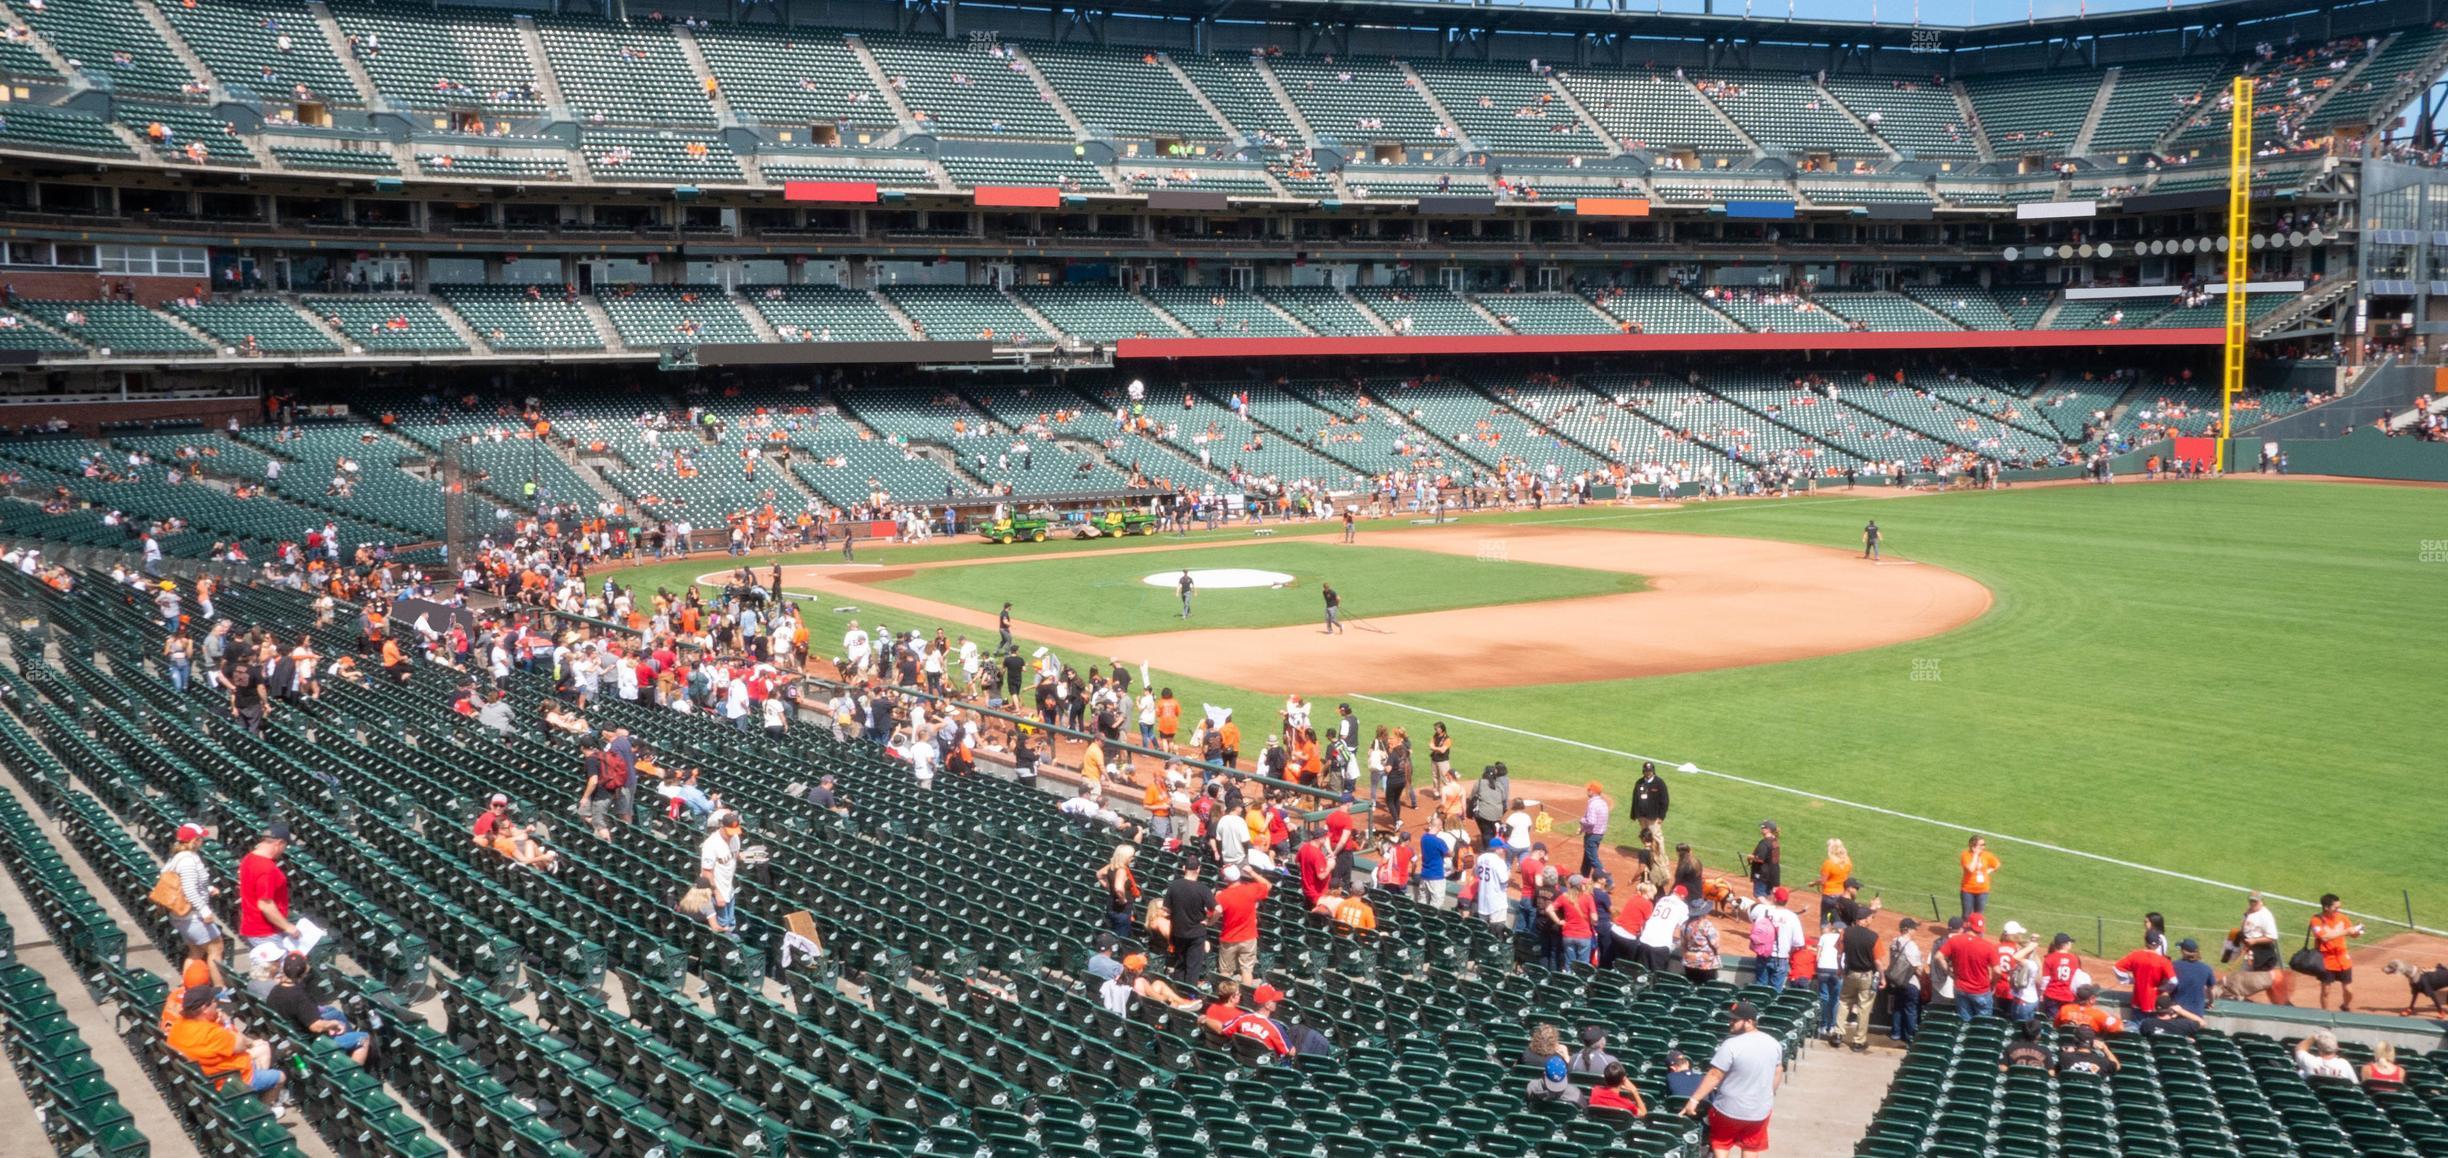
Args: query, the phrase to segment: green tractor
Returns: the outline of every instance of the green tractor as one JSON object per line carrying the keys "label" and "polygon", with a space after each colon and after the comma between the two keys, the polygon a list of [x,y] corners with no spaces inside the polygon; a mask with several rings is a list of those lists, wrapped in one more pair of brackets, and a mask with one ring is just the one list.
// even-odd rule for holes
{"label": "green tractor", "polygon": [[1047,539],[1050,522],[1047,518],[1028,516],[1008,516],[998,520],[981,520],[974,526],[978,533],[987,540],[1006,545],[1019,541],[1043,542]]}
{"label": "green tractor", "polygon": [[1144,537],[1154,535],[1158,528],[1158,517],[1148,513],[1118,509],[1112,509],[1089,516],[1075,528],[1075,537],[1083,539],[1136,535]]}

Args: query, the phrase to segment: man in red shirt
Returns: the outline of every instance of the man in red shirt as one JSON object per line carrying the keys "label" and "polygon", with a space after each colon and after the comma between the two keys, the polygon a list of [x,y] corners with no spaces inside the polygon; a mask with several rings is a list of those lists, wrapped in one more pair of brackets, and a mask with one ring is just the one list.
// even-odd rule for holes
{"label": "man in red shirt", "polygon": [[288,881],[277,859],[286,851],[291,833],[285,821],[271,825],[239,864],[239,935],[250,942],[295,935],[296,927],[289,918],[290,904]]}
{"label": "man in red shirt", "polygon": [[1985,938],[1985,915],[1976,912],[1966,916],[1962,931],[1946,941],[1939,951],[1951,967],[1958,1018],[1965,1020],[1993,1014],[1995,1007],[1993,987],[1997,973],[1998,955],[1996,946]]}
{"label": "man in red shirt", "polygon": [[2129,1007],[2136,1020],[2153,1015],[2163,998],[2162,988],[2174,978],[2173,963],[2155,949],[2145,946],[2128,954],[2113,965],[2117,978],[2131,984]]}
{"label": "man in red shirt", "polygon": [[1330,887],[1333,861],[1327,832],[1319,832],[1301,844],[1298,850],[1298,864],[1306,908],[1315,909]]}
{"label": "man in red shirt", "polygon": [[1284,995],[1273,986],[1261,984],[1252,993],[1252,1009],[1231,1018],[1224,1024],[1223,1033],[1229,1039],[1254,1041],[1278,1057],[1289,1056],[1294,1052],[1280,1025],[1274,1021],[1273,1014]]}
{"label": "man in red shirt", "polygon": [[1245,983],[1254,981],[1258,926],[1257,908],[1271,890],[1266,881],[1242,870],[1241,866],[1227,865],[1223,871],[1227,886],[1216,895],[1216,905],[1220,915],[1218,938],[1219,949],[1218,968],[1226,977],[1239,979]]}
{"label": "man in red shirt", "polygon": [[472,832],[476,843],[489,846],[495,829],[507,818],[509,801],[508,796],[498,793],[491,796],[487,811],[479,815],[473,823]]}
{"label": "man in red shirt", "polygon": [[2042,1002],[2039,1014],[2045,1020],[2053,1020],[2058,1009],[2075,1001],[2074,978],[2081,968],[2079,957],[2073,950],[2074,939],[2070,934],[2059,933],[2053,938],[2050,951],[2042,960],[2040,977]]}

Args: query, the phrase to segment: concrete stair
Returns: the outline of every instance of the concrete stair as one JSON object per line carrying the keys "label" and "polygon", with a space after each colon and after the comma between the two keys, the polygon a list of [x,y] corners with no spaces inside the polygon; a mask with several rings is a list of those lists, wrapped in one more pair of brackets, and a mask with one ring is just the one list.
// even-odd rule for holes
{"label": "concrete stair", "polygon": [[1362,316],[1372,322],[1381,334],[1394,334],[1394,328],[1385,318],[1369,307],[1366,303],[1350,292],[1349,287],[1339,287],[1343,299]]}
{"label": "concrete stair", "polygon": [[1219,107],[1187,75],[1172,58],[1169,53],[1158,53],[1156,57],[1171,76],[1229,137],[1246,139],[1248,134],[1232,123]]}
{"label": "concrete stair", "polygon": [[157,39],[199,80],[207,85],[217,98],[228,95],[221,82],[205,65],[200,57],[150,0],[134,0],[133,7],[151,26]]}
{"label": "concrete stair", "polygon": [[1301,136],[1303,142],[1312,145],[1317,144],[1318,136],[1268,63],[1262,59],[1252,58],[1251,65]]}
{"label": "concrete stair", "polygon": [[1056,112],[1077,139],[1085,139],[1090,135],[1084,123],[1061,97],[1044,74],[1016,43],[1005,45],[1005,51],[1022,66],[1021,71],[1030,81],[1046,104]]}
{"label": "concrete stair", "polygon": [[1564,83],[1552,71],[1545,78],[1549,88],[1566,107],[1572,110],[1576,117],[1600,140],[1611,155],[1622,155],[1627,151],[1619,142]]}
{"label": "concrete stair", "polygon": [[845,43],[868,77],[870,82],[892,110],[903,131],[912,133],[921,131],[912,113],[872,52],[858,35],[844,35]]}
{"label": "concrete stair", "polygon": [[315,313],[313,309],[291,294],[281,294],[279,299],[308,320],[315,329],[324,336],[336,342],[345,350],[354,350],[361,346],[351,335],[331,325],[327,319]]}
{"label": "concrete stair", "polygon": [[[73,82],[78,74],[65,57],[43,37],[37,35],[24,42],[62,76]],[[29,26],[5,3],[0,3],[0,21],[11,27],[25,27]]]}
{"label": "concrete stair", "polygon": [[429,300],[434,310],[463,342],[477,355],[487,355],[492,353],[490,346],[467,321],[438,297]]}
{"label": "concrete stair", "polygon": [[672,35],[702,92],[706,93],[715,114],[718,125],[737,125],[739,121],[714,75],[691,29],[675,26]]}
{"label": "concrete stair", "polygon": [[1959,80],[1949,80],[1948,88],[1976,148],[1976,156],[1983,161],[1996,160],[1996,152],[1979,118],[1976,107],[1967,90]]}
{"label": "concrete stair", "polygon": [[357,89],[361,103],[368,109],[385,104],[373,80],[356,55],[349,48],[347,36],[324,0],[308,0],[307,7],[334,55]]}
{"label": "concrete stair", "polygon": [[2082,155],[2088,152],[2093,138],[2108,106],[2121,73],[2121,68],[2111,68],[2104,76],[2084,119],[2067,151],[2069,155]]}
{"label": "concrete stair", "polygon": [[871,289],[864,291],[880,308],[897,322],[912,339],[924,340],[925,336],[914,319],[903,310],[885,294],[877,290]]}
{"label": "concrete stair", "polygon": [[517,36],[529,60],[531,70],[536,81],[537,94],[546,107],[567,110],[573,115],[578,115],[578,110],[569,110],[567,99],[552,69],[546,52],[532,17],[522,15],[512,20]]}
{"label": "concrete stair", "polygon": [[1686,78],[1683,82],[1695,99],[1717,116],[1723,125],[1753,153],[1765,153],[1759,143],[1720,106]]}
{"label": "concrete stair", "polygon": [[627,350],[618,329],[597,299],[592,294],[580,294],[577,299],[577,303],[598,331],[607,352],[619,353]]}
{"label": "concrete stair", "polygon": [[1043,314],[1007,287],[1001,291],[1001,295],[1030,320],[1040,333],[1052,336],[1058,344],[1070,340],[1068,335]]}
{"label": "concrete stair", "polygon": [[1471,146],[1467,135],[1445,106],[1411,65],[1404,61],[1396,60],[1394,64],[1406,82],[1431,110],[1451,135],[1447,138],[1456,145],[1466,149]]}
{"label": "concrete stair", "polygon": [[727,294],[725,300],[733,304],[745,318],[748,324],[760,342],[777,343],[783,340],[762,312],[754,304],[737,294]]}
{"label": "concrete stair", "polygon": [[1865,119],[1840,100],[1814,77],[1812,81],[1812,90],[1821,101],[1844,116],[1884,150],[1890,158],[1900,158],[1900,151]]}

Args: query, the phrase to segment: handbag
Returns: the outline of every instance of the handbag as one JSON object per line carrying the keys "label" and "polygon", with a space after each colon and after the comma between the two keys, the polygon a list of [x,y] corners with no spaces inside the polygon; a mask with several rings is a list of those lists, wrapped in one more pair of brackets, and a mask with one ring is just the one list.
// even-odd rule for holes
{"label": "handbag", "polygon": [[2320,952],[2312,946],[2312,933],[2307,928],[2304,945],[2288,959],[2289,971],[2317,978],[2325,976],[2327,972],[2324,959]]}
{"label": "handbag", "polygon": [[165,865],[147,897],[150,902],[173,918],[183,918],[190,915],[192,907],[186,895],[182,880],[175,869]]}

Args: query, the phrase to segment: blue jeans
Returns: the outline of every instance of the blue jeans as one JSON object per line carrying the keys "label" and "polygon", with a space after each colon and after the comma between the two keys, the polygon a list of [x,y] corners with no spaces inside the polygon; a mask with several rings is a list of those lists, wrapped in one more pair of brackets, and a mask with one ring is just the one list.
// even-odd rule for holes
{"label": "blue jeans", "polygon": [[2038,1007],[2038,1002],[2025,1002],[2017,1001],[2011,1006],[2010,1019],[2019,1023],[2030,1019],[2036,1014]]}
{"label": "blue jeans", "polygon": [[1966,994],[1959,991],[1955,998],[1956,1009],[1959,1019],[1969,1021],[1978,1017],[1992,1016],[1995,1011],[1995,999],[1992,993]]}
{"label": "blue jeans", "polygon": [[1820,1007],[1819,1031],[1823,1035],[1835,1033],[1841,990],[1841,975],[1839,971],[1824,968],[1816,971],[1815,978]]}
{"label": "blue jeans", "polygon": [[1781,991],[1786,987],[1790,961],[1783,958],[1762,958],[1757,961],[1756,970],[1756,979],[1758,984]]}
{"label": "blue jeans", "polygon": [[255,1070],[245,1088],[248,1093],[260,1093],[269,1092],[279,1085],[282,1079],[282,1072],[273,1066]]}
{"label": "blue jeans", "polygon": [[735,898],[716,903],[714,911],[715,921],[722,931],[727,933],[736,931],[737,925]]}
{"label": "blue jeans", "polygon": [[188,689],[191,675],[192,666],[189,661],[174,661],[169,664],[168,674],[170,682],[175,690],[182,693]]}
{"label": "blue jeans", "polygon": [[1595,938],[1577,938],[1565,937],[1563,941],[1565,963],[1568,967],[1574,964],[1587,964],[1591,962]]}
{"label": "blue jeans", "polygon": [[1919,988],[1890,989],[1894,999],[1891,1014],[1891,1036],[1897,1041],[1909,1044],[1917,1034],[1922,1012]]}
{"label": "blue jeans", "polygon": [[1604,837],[1604,832],[1590,833],[1585,832],[1582,837],[1583,874],[1593,874],[1600,865],[1600,852]]}
{"label": "blue jeans", "polygon": [[1985,913],[1987,893],[1958,892],[1963,916],[1968,919],[1974,913]]}

